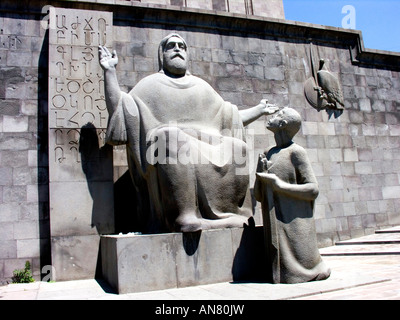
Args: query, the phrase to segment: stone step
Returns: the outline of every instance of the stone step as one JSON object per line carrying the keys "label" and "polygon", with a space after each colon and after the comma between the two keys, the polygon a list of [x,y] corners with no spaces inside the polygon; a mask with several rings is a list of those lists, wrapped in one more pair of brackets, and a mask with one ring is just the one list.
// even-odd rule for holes
{"label": "stone step", "polygon": [[359,245],[366,244],[364,245],[381,244],[400,244],[400,233],[380,233],[378,234],[373,234],[359,238],[337,242],[336,245],[342,246],[343,245]]}
{"label": "stone step", "polygon": [[358,238],[336,242],[336,246],[320,249],[321,256],[334,256],[375,255],[400,255],[400,226],[380,230],[373,234]]}
{"label": "stone step", "polygon": [[339,256],[362,255],[400,255],[400,244],[352,244],[350,245],[341,245],[325,248],[320,249],[321,256]]}
{"label": "stone step", "polygon": [[394,227],[380,230],[376,230],[375,232],[376,234],[393,233],[400,233],[400,226],[398,226]]}

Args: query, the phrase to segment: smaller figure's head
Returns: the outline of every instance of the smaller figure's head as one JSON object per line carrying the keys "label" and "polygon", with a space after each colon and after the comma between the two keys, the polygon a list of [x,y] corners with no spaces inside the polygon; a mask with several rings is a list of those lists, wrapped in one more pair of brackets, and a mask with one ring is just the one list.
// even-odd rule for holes
{"label": "smaller figure's head", "polygon": [[286,107],[281,110],[272,118],[268,121],[267,125],[267,129],[275,133],[281,130],[285,130],[291,138],[294,137],[299,130],[301,126],[301,122],[302,120],[300,114],[296,110]]}
{"label": "smaller figure's head", "polygon": [[166,37],[160,42],[159,51],[159,60],[160,70],[173,76],[182,76],[186,74],[187,70],[187,45],[184,39],[177,34],[173,33]]}

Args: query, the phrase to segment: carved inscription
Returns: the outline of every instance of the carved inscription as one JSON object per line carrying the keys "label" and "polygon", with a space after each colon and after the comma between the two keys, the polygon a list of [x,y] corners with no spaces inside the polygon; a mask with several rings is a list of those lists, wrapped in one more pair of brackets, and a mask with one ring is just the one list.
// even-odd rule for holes
{"label": "carved inscription", "polygon": [[[104,84],[103,73],[98,61],[98,46],[103,44],[111,48],[113,39],[112,32],[112,13],[96,11],[56,8],[50,6],[49,51],[48,101],[49,147],[48,151],[49,169],[49,195],[50,227],[52,242],[52,263],[57,269],[57,276],[61,279],[70,279],[74,276],[90,276],[95,273],[97,257],[98,247],[97,235],[114,233],[113,174],[113,147],[105,143],[105,136],[108,118],[104,97]],[[73,239],[67,249],[60,238]],[[89,253],[83,258],[82,252]],[[85,241],[77,240],[84,236]],[[71,256],[77,257],[72,262]],[[77,272],[76,265],[80,266]]]}
{"label": "carved inscription", "polygon": [[19,50],[22,45],[22,41],[19,36],[15,35],[4,35],[0,34],[0,48],[4,49],[15,50]]}
{"label": "carved inscription", "polygon": [[49,55],[50,59],[49,98],[49,115],[51,128],[80,128],[87,123],[91,123],[97,128],[106,128],[108,117],[105,101],[103,72],[99,66],[97,54],[99,44],[111,46],[112,40],[112,13],[77,10],[72,10],[53,8],[50,17],[55,19],[55,29],[50,29],[50,42]]}
{"label": "carved inscription", "polygon": [[80,164],[79,137],[82,128],[89,125],[98,131],[99,147],[104,146],[104,138],[108,120],[108,113],[106,109],[104,90],[104,76],[98,61],[98,45],[105,45],[112,48],[112,13],[81,10],[74,10],[58,8],[51,8],[50,19],[56,20],[49,32],[49,101],[50,161],[54,165],[69,164],[73,163]]}
{"label": "carved inscription", "polygon": [[[54,147],[54,151],[53,155],[50,155],[50,161],[57,164],[61,164],[68,161],[68,164],[81,163],[81,156],[80,154],[82,151],[80,147],[80,143],[83,137],[81,135],[82,130],[88,130],[84,128],[85,129],[52,129],[53,136],[52,143]],[[106,129],[96,129],[91,131],[91,136],[95,135],[97,137],[98,145],[92,145],[93,148],[98,148],[105,145]]]}

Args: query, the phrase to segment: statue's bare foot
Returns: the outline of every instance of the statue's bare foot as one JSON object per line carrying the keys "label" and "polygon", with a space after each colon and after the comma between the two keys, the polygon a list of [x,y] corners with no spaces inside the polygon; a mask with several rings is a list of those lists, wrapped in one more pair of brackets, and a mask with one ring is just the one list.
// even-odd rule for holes
{"label": "statue's bare foot", "polygon": [[214,229],[235,228],[241,228],[245,226],[249,226],[249,218],[236,214],[229,214],[231,215],[227,215],[227,217],[218,219],[204,219],[203,222],[203,230],[210,229]]}
{"label": "statue's bare foot", "polygon": [[202,230],[202,220],[204,220],[197,217],[193,214],[184,214],[186,215],[181,215],[175,220],[175,224],[177,229],[177,231],[184,232],[194,232]]}
{"label": "statue's bare foot", "polygon": [[222,217],[218,219],[209,219],[199,218],[193,214],[182,214],[176,219],[175,224],[178,232],[194,232],[202,230],[218,229],[231,228],[240,228],[245,226],[249,226],[249,218],[236,214],[227,214]]}

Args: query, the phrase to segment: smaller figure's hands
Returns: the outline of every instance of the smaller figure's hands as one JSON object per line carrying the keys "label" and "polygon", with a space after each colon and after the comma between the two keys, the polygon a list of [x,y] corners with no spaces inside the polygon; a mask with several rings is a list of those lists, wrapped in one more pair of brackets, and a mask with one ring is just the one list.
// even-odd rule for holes
{"label": "smaller figure's hands", "polygon": [[101,68],[106,71],[106,70],[115,69],[115,68],[118,63],[118,58],[117,54],[115,50],[114,49],[111,55],[110,51],[104,46],[99,46],[99,60]]}
{"label": "smaller figure's hands", "polygon": [[262,172],[264,173],[259,172],[261,173],[256,173],[256,177],[262,181],[270,185],[273,190],[278,190],[281,188],[280,185],[281,179],[280,181],[279,177],[274,174],[270,173],[268,173]]}
{"label": "smaller figure's hands", "polygon": [[259,104],[262,109],[263,115],[271,115],[279,111],[280,109],[279,107],[273,104],[269,104],[267,99],[262,99],[264,100],[261,100],[260,104]]}
{"label": "smaller figure's hands", "polygon": [[260,154],[258,160],[258,162],[256,172],[264,172],[267,168],[267,162],[268,162],[266,157],[265,154]]}
{"label": "smaller figure's hands", "polygon": [[275,174],[263,172],[262,173],[260,172],[261,173],[256,173],[256,176],[262,180],[268,183],[274,183],[278,178]]}

